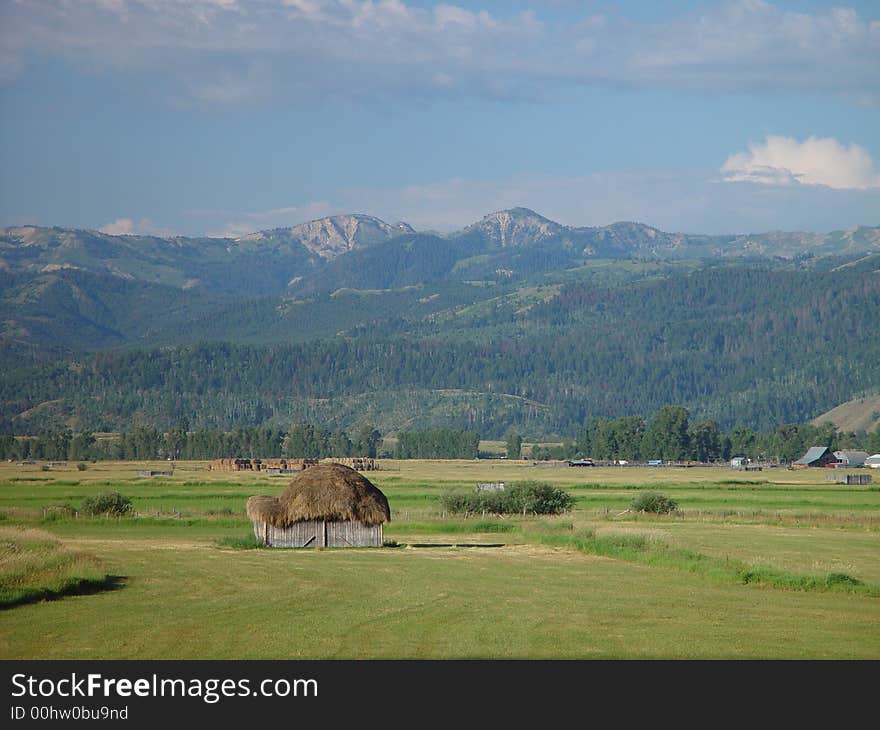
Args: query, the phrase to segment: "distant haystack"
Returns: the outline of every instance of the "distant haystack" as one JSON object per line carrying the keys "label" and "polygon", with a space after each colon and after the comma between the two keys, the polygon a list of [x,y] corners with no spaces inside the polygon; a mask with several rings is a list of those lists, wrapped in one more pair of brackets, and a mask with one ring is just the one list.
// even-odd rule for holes
{"label": "distant haystack", "polygon": [[224,458],[211,461],[207,466],[208,471],[236,471],[303,470],[318,463],[318,459],[260,459],[238,458]]}
{"label": "distant haystack", "polygon": [[263,495],[250,497],[247,502],[247,514],[253,520],[255,536],[267,545],[283,547],[368,546],[381,546],[383,538],[383,523],[391,519],[388,502],[384,494],[362,475],[347,466],[332,463],[313,466],[297,475],[277,498]]}

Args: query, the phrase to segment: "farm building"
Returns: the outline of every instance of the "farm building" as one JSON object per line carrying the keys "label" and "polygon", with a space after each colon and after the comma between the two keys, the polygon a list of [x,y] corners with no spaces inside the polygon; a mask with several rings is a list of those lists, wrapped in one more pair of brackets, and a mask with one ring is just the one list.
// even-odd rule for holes
{"label": "farm building", "polygon": [[487,492],[504,491],[506,487],[506,482],[495,482],[493,483],[477,483],[477,492]]}
{"label": "farm building", "polygon": [[383,523],[391,519],[388,501],[384,494],[365,477],[349,467],[334,463],[311,466],[294,477],[279,497],[253,496],[247,500],[247,513],[253,523],[255,536],[266,545],[281,547],[310,547],[381,546],[383,542]]}
{"label": "farm building", "polygon": [[815,446],[808,449],[802,458],[796,461],[791,464],[796,467],[822,467],[836,463],[836,459],[834,455],[828,447],[821,447]]}
{"label": "farm building", "polygon": [[865,466],[872,468],[880,468],[880,453],[872,455],[865,460]]}
{"label": "farm building", "polygon": [[833,452],[835,457],[841,466],[850,468],[863,466],[866,460],[869,456],[867,452],[859,451],[853,451],[842,450]]}
{"label": "farm building", "polygon": [[872,474],[832,474],[826,477],[826,480],[848,485],[862,485],[871,484],[872,480]]}
{"label": "farm building", "polygon": [[742,471],[762,471],[763,467],[752,463],[752,460],[743,456],[735,457],[730,460],[730,466],[733,470]]}

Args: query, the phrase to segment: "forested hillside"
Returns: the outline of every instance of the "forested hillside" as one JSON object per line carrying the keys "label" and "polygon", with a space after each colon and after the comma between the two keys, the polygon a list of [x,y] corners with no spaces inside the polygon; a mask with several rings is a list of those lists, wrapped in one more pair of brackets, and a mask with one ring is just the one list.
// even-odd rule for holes
{"label": "forested hillside", "polygon": [[[765,431],[785,422],[802,422],[880,384],[880,339],[871,335],[880,320],[880,276],[872,267],[845,267],[826,272],[793,267],[740,265],[643,271],[637,275],[540,279],[524,287],[477,288],[481,296],[468,299],[463,288],[376,294],[396,301],[391,318],[381,306],[346,332],[300,342],[279,338],[278,344],[236,344],[235,317],[219,320],[229,328],[225,339],[219,326],[211,330],[217,341],[142,349],[115,349],[40,363],[21,358],[0,378],[1,432],[32,433],[60,427],[116,431],[139,425],[168,429],[185,417],[193,428],[220,428],[264,424],[278,427],[305,421],[347,431],[370,423],[384,433],[404,429],[453,428],[478,430],[483,438],[499,438],[511,427],[531,438],[572,433],[591,418],[649,414],[672,402],[687,407],[696,420],[715,419],[725,430],[740,422]],[[341,322],[352,309],[351,293],[334,315],[334,297],[288,305]]]}

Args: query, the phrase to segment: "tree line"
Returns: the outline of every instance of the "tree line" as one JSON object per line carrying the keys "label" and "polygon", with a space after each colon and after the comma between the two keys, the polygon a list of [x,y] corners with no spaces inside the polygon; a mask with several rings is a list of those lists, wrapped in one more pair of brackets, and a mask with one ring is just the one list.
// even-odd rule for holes
{"label": "tree line", "polygon": [[[761,432],[739,423],[726,433],[712,419],[691,423],[689,410],[681,406],[664,406],[648,421],[640,416],[626,416],[615,419],[594,418],[580,428],[574,438],[554,447],[534,446],[531,455],[538,459],[587,457],[602,460],[643,461],[647,460],[717,462],[739,456],[757,461],[789,463],[799,459],[811,446],[824,446],[836,450],[846,449],[880,453],[880,422],[871,433],[839,430],[831,421],[821,424],[783,424],[770,431]],[[507,435],[508,455],[513,450],[518,454],[522,438],[512,432]]]}
{"label": "tree line", "polygon": [[404,432],[399,433],[394,455],[399,459],[472,459],[478,457],[480,437],[478,431],[463,431],[447,429],[433,429],[424,431]]}
{"label": "tree line", "polygon": [[286,430],[260,426],[240,427],[228,432],[217,429],[189,430],[185,422],[166,432],[148,427],[140,427],[111,436],[97,437],[91,430],[74,434],[70,429],[25,437],[0,434],[0,458],[8,460],[75,460],[201,460],[232,457],[251,458],[314,458],[360,456],[376,458],[382,439],[381,432],[367,425],[351,435],[341,431],[333,431],[309,424],[297,424]]}
{"label": "tree line", "polygon": [[[398,432],[394,448],[383,449],[383,435],[369,424],[350,434],[310,424],[296,424],[285,430],[262,426],[246,426],[227,431],[216,429],[191,429],[185,420],[166,432],[144,426],[110,436],[100,436],[90,431],[59,430],[32,436],[0,435],[0,458],[7,460],[199,460],[234,457],[251,458],[318,458],[356,456],[408,459],[471,459],[479,457],[480,433],[474,430],[436,429]],[[650,460],[716,462],[740,456],[759,461],[789,463],[798,459],[812,446],[880,453],[880,422],[872,432],[842,431],[830,422],[815,426],[811,424],[784,424],[764,433],[739,423],[725,433],[713,419],[691,422],[689,410],[682,406],[663,406],[649,420],[639,416],[625,416],[614,419],[598,417],[583,423],[573,436],[556,446],[535,444],[530,451],[533,459],[570,459],[582,457],[605,461],[645,461]],[[505,437],[508,458],[521,458],[524,437],[512,430]]]}

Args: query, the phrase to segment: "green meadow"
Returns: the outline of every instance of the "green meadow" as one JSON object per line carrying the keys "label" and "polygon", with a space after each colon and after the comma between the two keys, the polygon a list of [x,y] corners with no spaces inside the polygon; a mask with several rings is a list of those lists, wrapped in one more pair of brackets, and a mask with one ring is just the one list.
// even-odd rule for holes
{"label": "green meadow", "polygon": [[[880,485],[848,486],[827,482],[825,470],[738,472],[723,468],[576,468],[499,460],[451,461],[388,461],[367,475],[389,498],[393,520],[385,526],[385,548],[313,550],[249,549],[245,499],[254,494],[279,494],[290,477],[208,471],[201,462],[177,462],[173,477],[137,478],[137,469],[167,469],[166,463],[89,462],[87,468],[0,464],[0,659],[396,659],[415,658],[632,659],[879,659],[880,648]],[[544,480],[569,491],[576,499],[573,511],[554,517],[446,514],[439,498],[451,490],[473,490],[477,482]],[[132,500],[131,514],[117,518],[84,516],[78,509],[86,498],[116,490]],[[679,509],[665,516],[631,512],[632,499],[646,488],[673,498]]]}

